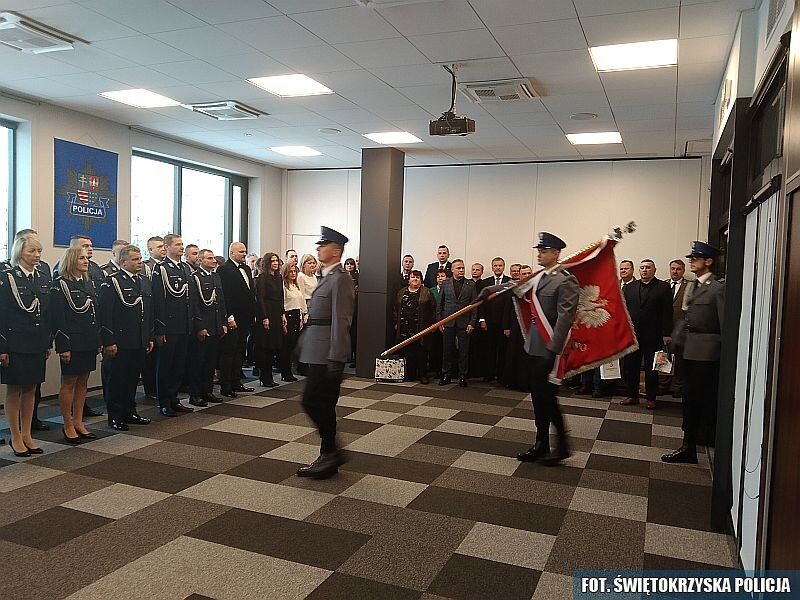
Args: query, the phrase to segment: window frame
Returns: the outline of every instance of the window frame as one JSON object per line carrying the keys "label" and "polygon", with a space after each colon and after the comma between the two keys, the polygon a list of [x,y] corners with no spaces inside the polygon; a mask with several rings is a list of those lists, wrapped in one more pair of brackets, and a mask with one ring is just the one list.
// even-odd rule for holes
{"label": "window frame", "polygon": [[[178,159],[170,158],[140,150],[133,150],[131,156],[164,163],[171,165],[176,169],[173,197],[173,223],[174,233],[181,235],[181,230],[183,179],[183,169],[188,169],[222,177],[226,179],[224,203],[225,224],[223,246],[221,251],[225,251],[232,241],[241,241],[247,244],[247,222],[248,200],[249,178],[225,171]],[[242,189],[241,202],[241,232],[232,232],[233,224],[232,220],[233,208],[233,186],[238,186]]]}
{"label": "window frame", "polygon": [[0,119],[0,125],[11,132],[9,148],[8,163],[9,184],[8,191],[8,197],[4,200],[7,204],[8,211],[7,215],[7,225],[5,233],[8,252],[10,253],[13,237],[16,230],[16,200],[17,196],[16,177],[16,161],[17,139],[17,131],[18,123],[11,121]]}

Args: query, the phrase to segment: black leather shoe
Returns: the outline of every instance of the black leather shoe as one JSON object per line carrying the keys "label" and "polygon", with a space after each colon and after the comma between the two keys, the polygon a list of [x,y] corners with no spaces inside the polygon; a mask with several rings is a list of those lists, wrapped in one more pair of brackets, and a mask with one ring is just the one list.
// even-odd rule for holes
{"label": "black leather shoe", "polygon": [[297,475],[301,477],[309,477],[317,479],[324,479],[330,477],[338,472],[338,467],[345,463],[345,455],[340,451],[336,451],[329,453],[321,453],[317,459],[309,465],[301,467],[297,470]]}
{"label": "black leather shoe", "polygon": [[200,407],[206,407],[208,406],[208,402],[202,398],[190,397],[189,402],[190,405]]}
{"label": "black leather shoe", "polygon": [[43,449],[39,447],[33,448],[28,447],[26,443],[25,446],[30,455],[40,455],[44,453]]}
{"label": "black leather shoe", "polygon": [[126,423],[131,424],[143,425],[150,424],[151,420],[147,418],[141,416],[137,413],[134,413],[126,419]]}
{"label": "black leather shoe", "polygon": [[178,412],[189,413],[193,412],[194,409],[193,409],[189,407],[185,406],[179,402],[177,403],[172,405],[171,407],[173,411]]}
{"label": "black leather shoe", "polygon": [[461,378],[459,381],[459,387],[463,387],[461,388],[467,387],[467,381],[465,378]]}
{"label": "black leather shoe", "polygon": [[203,397],[203,398],[206,402],[211,403],[219,403],[224,402],[220,398],[212,394],[208,394]]}
{"label": "black leather shoe", "polygon": [[129,429],[128,425],[124,422],[119,420],[111,419],[109,421],[109,426],[114,429],[118,431],[128,431]]}
{"label": "black leather shoe", "polygon": [[550,453],[549,446],[542,443],[537,443],[525,452],[517,455],[517,460],[524,462],[534,462],[540,458]]}
{"label": "black leather shoe", "polygon": [[17,457],[23,457],[23,458],[32,456],[31,455],[31,453],[23,443],[25,450],[21,452],[17,451],[14,447],[13,443],[10,439],[9,444],[9,445],[12,450],[13,454]]}
{"label": "black leather shoe", "polygon": [[79,436],[82,440],[94,440],[98,439],[98,437],[95,433],[89,432],[85,433],[77,432]]}
{"label": "black leather shoe", "polygon": [[442,376],[442,377],[439,382],[438,385],[442,386],[450,384],[452,380],[450,376]]}
{"label": "black leather shoe", "polygon": [[235,392],[251,392],[254,390],[241,384],[237,385],[233,390]]}
{"label": "black leather shoe", "polygon": [[268,381],[261,380],[258,384],[262,387],[269,388],[273,388],[279,385],[279,384],[272,380]]}
{"label": "black leather shoe", "polygon": [[168,407],[161,407],[160,409],[160,413],[162,416],[169,417],[176,417],[177,415],[175,411],[172,408]]}
{"label": "black leather shoe", "polygon": [[420,379],[420,383],[424,385],[430,384],[429,383],[429,378],[426,376],[422,376]]}
{"label": "black leather shoe", "polygon": [[83,416],[85,417],[89,417],[102,416],[104,413],[101,411],[97,411],[91,408],[89,405],[85,404],[83,410]]}
{"label": "black leather shoe", "polygon": [[289,376],[287,377],[283,377],[280,379],[284,382],[295,382],[299,380],[295,377],[293,376]]}
{"label": "black leather shoe", "polygon": [[541,459],[541,463],[546,466],[557,466],[564,460],[570,457],[571,453],[568,448],[563,446],[556,449],[556,450],[545,455]]}
{"label": "black leather shoe", "polygon": [[692,450],[687,446],[683,446],[672,453],[666,454],[661,457],[662,462],[673,463],[698,464],[696,450]]}
{"label": "black leather shoe", "polygon": [[221,390],[220,394],[224,397],[231,398],[237,398],[238,396],[236,392],[232,390]]}
{"label": "black leather shoe", "polygon": [[62,432],[65,443],[72,445],[78,445],[84,442],[79,433],[77,437],[69,437],[66,433],[64,428],[62,428]]}
{"label": "black leather shoe", "polygon": [[35,431],[46,431],[50,430],[50,425],[44,422],[37,418],[32,420],[32,424],[31,428]]}

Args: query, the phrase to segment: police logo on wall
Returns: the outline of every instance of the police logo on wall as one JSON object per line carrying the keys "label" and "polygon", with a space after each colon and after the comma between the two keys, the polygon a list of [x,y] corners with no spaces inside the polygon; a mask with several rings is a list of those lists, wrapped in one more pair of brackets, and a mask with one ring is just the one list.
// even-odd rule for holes
{"label": "police logo on wall", "polygon": [[55,190],[54,207],[54,246],[68,246],[72,235],[88,235],[96,248],[109,248],[116,237],[117,213],[116,201],[118,158],[116,153],[71,142],[54,139]]}

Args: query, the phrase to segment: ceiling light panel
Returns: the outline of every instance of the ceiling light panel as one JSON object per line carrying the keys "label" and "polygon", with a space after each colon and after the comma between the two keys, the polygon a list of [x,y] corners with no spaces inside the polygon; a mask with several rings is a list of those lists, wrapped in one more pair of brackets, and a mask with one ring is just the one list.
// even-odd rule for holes
{"label": "ceiling light panel", "polygon": [[132,89],[102,92],[97,94],[108,99],[139,108],[156,108],[176,106],[180,105],[180,102],[148,90],[139,88],[140,89]]}
{"label": "ceiling light panel", "polygon": [[657,68],[675,66],[678,58],[678,46],[677,39],[661,40],[591,47],[590,52],[597,72],[606,72]]}
{"label": "ceiling light panel", "polygon": [[320,156],[322,153],[312,148],[305,146],[281,146],[277,147],[271,147],[270,150],[283,155],[296,157],[315,156]]}
{"label": "ceiling light panel", "polygon": [[585,133],[565,134],[570,143],[574,145],[612,144],[622,143],[620,132],[594,132],[590,133]]}
{"label": "ceiling light panel", "polygon": [[253,78],[247,79],[248,82],[274,95],[282,97],[290,97],[311,96],[329,94],[333,94],[335,92],[311,78],[302,74],[294,74],[290,75],[285,75]]}
{"label": "ceiling light panel", "polygon": [[377,143],[389,145],[410,144],[419,143],[423,140],[408,132],[400,131],[396,131],[394,132],[380,132],[364,134],[365,137]]}

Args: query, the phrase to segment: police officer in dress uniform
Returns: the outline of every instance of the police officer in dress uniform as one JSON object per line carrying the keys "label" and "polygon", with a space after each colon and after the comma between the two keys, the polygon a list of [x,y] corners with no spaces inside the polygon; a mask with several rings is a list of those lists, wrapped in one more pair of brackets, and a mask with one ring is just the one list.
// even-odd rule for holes
{"label": "police officer in dress uniform", "polygon": [[45,378],[45,366],[52,344],[50,324],[50,276],[36,266],[40,261],[42,246],[36,234],[18,236],[12,246],[10,263],[11,268],[0,274],[0,382],[8,386],[6,398],[6,412],[11,434],[10,446],[15,456],[22,457],[43,453],[31,436],[32,423],[36,416],[35,409],[37,388]]}
{"label": "police officer in dress uniform", "polygon": [[[157,266],[163,261],[166,255],[166,250],[164,244],[164,239],[160,236],[151,236],[147,241],[148,260],[143,261],[143,267],[142,271],[143,275],[152,281],[152,275]],[[156,383],[156,369],[158,357],[158,347],[156,346],[155,351],[150,353],[145,359],[145,365],[142,374],[142,380],[145,394],[149,399],[157,400]]]}
{"label": "police officer in dress uniform", "polygon": [[119,255],[120,250],[131,244],[127,240],[117,239],[112,242],[112,249],[111,247],[112,257],[108,262],[101,266],[101,268],[105,276],[109,276],[114,274],[120,270]]}
{"label": "police officer in dress uniform", "polygon": [[719,254],[717,249],[701,241],[693,241],[688,259],[691,271],[695,274],[696,280],[689,283],[684,302],[684,319],[678,322],[673,332],[673,338],[683,349],[684,373],[683,402],[683,443],[679,449],[662,457],[662,461],[670,463],[697,463],[696,443],[713,445],[718,397],[719,364],[721,348],[721,332],[723,320],[725,285],[715,278],[710,269]]}
{"label": "police officer in dress uniform", "polygon": [[336,410],[344,366],[350,355],[350,326],[352,321],[354,305],[354,286],[351,278],[341,265],[341,257],[348,238],[335,230],[323,226],[318,244],[318,257],[322,268],[320,280],[312,295],[307,322],[301,340],[300,362],[308,364],[307,376],[302,401],[303,408],[316,425],[321,439],[320,455],[312,464],[298,468],[297,475],[303,477],[326,478],[336,473],[344,460],[342,452],[338,450],[336,439]]}
{"label": "police officer in dress uniform", "polygon": [[223,400],[213,395],[213,378],[218,356],[220,341],[223,335],[227,334],[227,314],[221,279],[214,271],[218,264],[212,250],[204,249],[198,253],[198,267],[192,276],[190,287],[190,294],[193,307],[193,333],[189,348],[189,378],[190,398],[189,403],[195,406],[207,406],[208,402],[217,403]]}
{"label": "police officer in dress uniform", "polygon": [[[535,277],[513,288],[513,292],[523,301],[527,301],[526,294],[536,284],[535,293],[542,311],[552,330],[552,337],[549,343],[541,336],[535,322],[530,324],[524,348],[529,357],[530,377],[530,387],[537,433],[535,444],[528,451],[517,456],[518,460],[528,462],[539,460],[546,465],[555,465],[571,455],[563,418],[556,399],[557,385],[549,381],[548,377],[553,369],[556,358],[563,350],[577,310],[579,291],[579,285],[576,278],[558,265],[561,250],[566,247],[566,242],[549,232],[540,232],[538,238],[538,264],[544,270],[539,280]],[[555,451],[550,451],[549,429],[551,424],[555,426],[558,436],[558,444]],[[497,285],[484,290],[496,290]]]}
{"label": "police officer in dress uniform", "polygon": [[118,431],[128,431],[128,424],[148,424],[150,420],[139,415],[136,410],[135,399],[137,385],[145,356],[153,350],[154,337],[152,313],[152,291],[150,281],[141,275],[141,254],[138,247],[129,245],[119,250],[119,271],[105,279],[100,290],[98,313],[101,341],[103,348],[103,363],[106,367],[108,375],[107,389],[104,395],[106,399],[109,425]]}
{"label": "police officer in dress uniform", "polygon": [[156,387],[161,415],[175,417],[177,412],[193,412],[192,408],[184,406],[178,399],[179,388],[183,377],[188,351],[189,337],[192,331],[193,318],[189,290],[190,275],[188,265],[180,260],[184,250],[182,239],[177,234],[167,234],[164,238],[164,244],[167,250],[166,258],[155,269],[152,276],[155,333],[159,348],[156,376]]}

